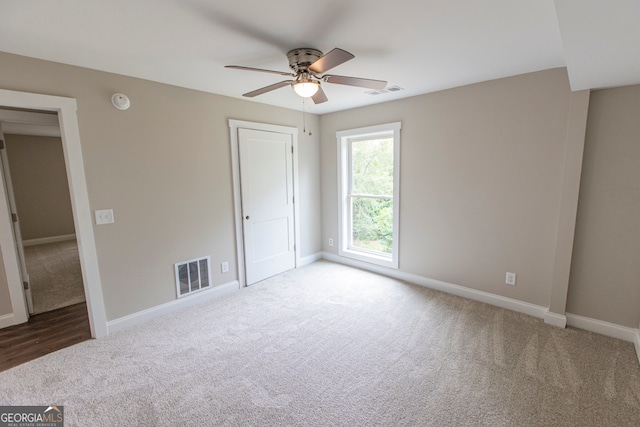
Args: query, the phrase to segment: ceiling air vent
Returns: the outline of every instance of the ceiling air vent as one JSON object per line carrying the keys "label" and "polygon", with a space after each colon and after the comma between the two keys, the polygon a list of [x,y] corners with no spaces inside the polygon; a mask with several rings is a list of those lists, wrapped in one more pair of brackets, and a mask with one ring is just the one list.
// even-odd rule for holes
{"label": "ceiling air vent", "polygon": [[178,298],[206,289],[210,287],[210,256],[175,264],[175,273],[177,292]]}
{"label": "ceiling air vent", "polygon": [[386,88],[381,90],[377,90],[367,91],[366,93],[370,95],[379,95],[404,90],[404,89],[396,85],[392,86],[390,86]]}

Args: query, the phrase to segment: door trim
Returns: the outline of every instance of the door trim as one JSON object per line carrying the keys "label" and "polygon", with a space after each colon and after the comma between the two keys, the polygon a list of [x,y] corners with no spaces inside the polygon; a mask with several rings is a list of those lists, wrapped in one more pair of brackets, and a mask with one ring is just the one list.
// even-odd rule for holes
{"label": "door trim", "polygon": [[232,159],[233,191],[234,207],[234,218],[236,241],[236,260],[238,280],[240,287],[246,287],[246,280],[244,256],[243,223],[242,215],[240,173],[239,158],[239,148],[238,129],[242,128],[247,129],[287,134],[291,135],[293,150],[293,172],[294,218],[295,267],[296,269],[300,264],[299,197],[298,188],[298,128],[285,126],[230,119],[229,118],[230,138],[230,144]]}
{"label": "door trim", "polygon": [[[57,112],[60,129],[68,180],[82,272],[92,338],[98,338],[106,336],[108,332],[94,236],[92,219],[88,195],[77,117],[77,99],[0,89],[0,106]],[[23,323],[28,319],[15,251],[10,225],[5,194],[0,199],[0,245],[10,292],[14,324]]]}

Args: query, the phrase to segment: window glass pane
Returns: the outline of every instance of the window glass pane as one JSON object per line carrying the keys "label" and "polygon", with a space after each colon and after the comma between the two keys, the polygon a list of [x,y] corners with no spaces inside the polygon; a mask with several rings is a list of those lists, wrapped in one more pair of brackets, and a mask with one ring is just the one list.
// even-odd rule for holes
{"label": "window glass pane", "polygon": [[359,197],[355,196],[352,199],[352,247],[390,254],[392,253],[393,233],[393,203],[392,199],[383,199]]}
{"label": "window glass pane", "polygon": [[393,153],[393,138],[359,141],[351,142],[352,182],[352,194],[393,195],[393,168],[394,164]]}

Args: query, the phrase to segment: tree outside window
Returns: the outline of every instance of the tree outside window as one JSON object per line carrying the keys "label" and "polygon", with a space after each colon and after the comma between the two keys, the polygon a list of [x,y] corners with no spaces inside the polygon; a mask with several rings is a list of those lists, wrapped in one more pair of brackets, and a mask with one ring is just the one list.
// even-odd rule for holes
{"label": "tree outside window", "polygon": [[351,247],[389,254],[392,254],[393,238],[393,138],[386,138],[351,142],[351,183],[350,202],[351,212]]}
{"label": "tree outside window", "polygon": [[398,199],[399,177],[399,138],[400,122],[371,127],[337,132],[340,157],[340,255],[395,268],[398,266],[398,215],[399,203]]}

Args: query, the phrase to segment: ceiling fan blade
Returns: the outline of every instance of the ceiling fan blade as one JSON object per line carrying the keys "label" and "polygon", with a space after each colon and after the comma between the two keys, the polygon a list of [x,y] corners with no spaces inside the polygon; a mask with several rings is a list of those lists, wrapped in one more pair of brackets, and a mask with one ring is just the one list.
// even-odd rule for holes
{"label": "ceiling fan blade", "polygon": [[325,93],[322,88],[323,87],[319,87],[317,92],[311,97],[314,103],[315,104],[319,104],[328,101],[328,99]]}
{"label": "ceiling fan blade", "polygon": [[243,94],[243,96],[248,97],[254,97],[271,91],[282,87],[288,86],[295,82],[296,81],[290,80],[285,80],[287,81],[282,81],[250,92]]}
{"label": "ceiling fan blade", "polygon": [[228,65],[224,68],[236,69],[250,71],[254,71],[266,73],[277,74],[279,75],[295,77],[296,75],[292,73],[270,70],[255,68],[242,66],[232,65]]}
{"label": "ceiling fan blade", "polygon": [[383,89],[387,86],[387,81],[379,80],[353,77],[332,75],[326,75],[322,77],[324,81],[330,83],[361,87],[379,90]]}
{"label": "ceiling fan blade", "polygon": [[338,48],[335,48],[329,52],[321,57],[311,64],[308,68],[313,72],[320,74],[324,73],[329,70],[337,66],[354,58],[355,56],[348,52]]}

